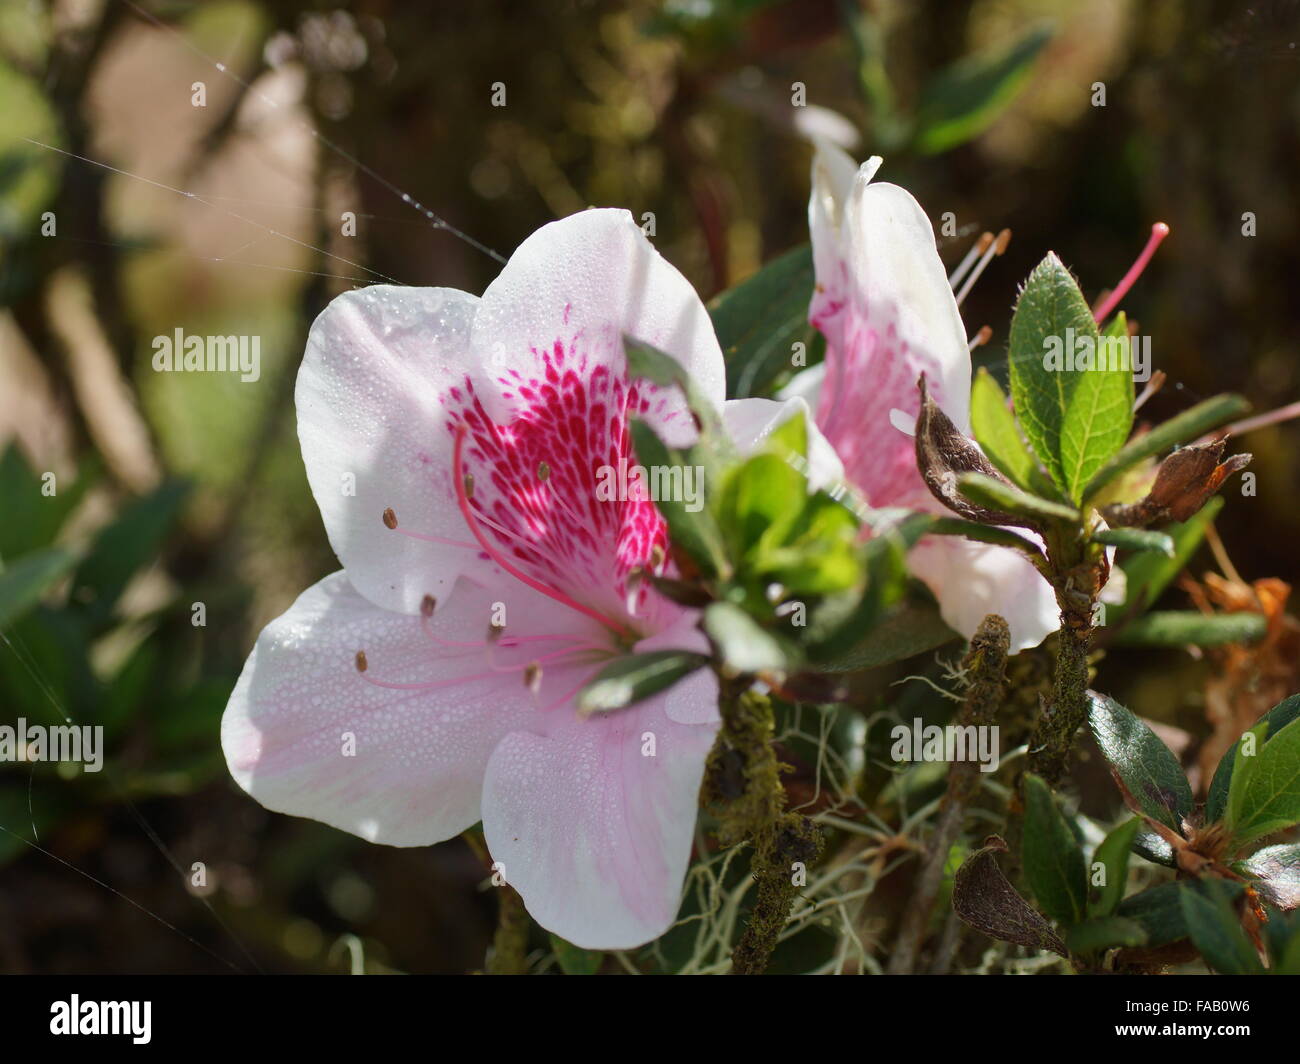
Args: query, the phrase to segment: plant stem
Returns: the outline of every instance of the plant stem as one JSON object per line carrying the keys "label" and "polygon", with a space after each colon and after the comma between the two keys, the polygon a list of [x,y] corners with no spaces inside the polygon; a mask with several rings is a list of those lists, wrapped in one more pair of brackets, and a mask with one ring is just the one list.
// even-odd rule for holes
{"label": "plant stem", "polygon": [[[979,791],[979,765],[973,760],[952,761],[935,831],[929,841],[921,871],[917,877],[888,968],[889,974],[909,974],[913,972],[918,951],[926,932],[952,845],[960,835],[967,807]],[[1005,696],[1006,670],[1009,653],[1009,629],[1005,620],[996,614],[985,616],[973,637],[962,664],[968,684],[956,721],[957,726],[988,726],[995,718]]]}
{"label": "plant stem", "polygon": [[498,890],[498,924],[487,966],[487,975],[514,975],[525,974],[527,970],[526,958],[530,920],[518,891],[504,883]]}
{"label": "plant stem", "polygon": [[719,810],[718,838],[725,845],[736,845],[748,840],[754,848],[750,870],[757,883],[757,896],[744,931],[732,954],[732,974],[763,974],[798,893],[796,865],[812,863],[820,852],[821,840],[817,827],[809,818],[785,810],[786,796],[780,780],[781,767],[772,745],[774,722],[771,700],[725,678],[720,678],[721,728],[706,769],[705,802]]}

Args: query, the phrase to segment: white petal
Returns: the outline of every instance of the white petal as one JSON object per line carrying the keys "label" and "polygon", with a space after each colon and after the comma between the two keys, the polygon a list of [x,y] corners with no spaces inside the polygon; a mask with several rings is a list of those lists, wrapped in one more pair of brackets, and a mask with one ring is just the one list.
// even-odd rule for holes
{"label": "white petal", "polygon": [[816,491],[843,480],[843,466],[834,450],[819,430],[806,401],[798,396],[782,400],[751,398],[726,401],[723,412],[724,425],[741,454],[750,454],[758,450],[773,431],[792,417],[802,412],[808,431],[808,468],[806,472],[810,490]]}
{"label": "white petal", "polygon": [[[624,368],[623,337],[625,333],[655,346],[680,361],[706,399],[720,407],[725,393],[725,367],[709,315],[690,283],[659,254],[626,210],[592,209],[541,227],[520,245],[496,280],[486,289],[473,329],[472,346],[488,373],[498,378],[504,396],[484,394],[483,401],[499,422],[518,402],[512,391],[517,384],[532,381],[544,385],[559,363],[606,367],[620,377]],[[689,422],[679,400],[673,399],[677,422]]]}
{"label": "white petal", "polygon": [[[683,725],[669,719],[661,695],[619,712],[583,720],[566,709],[558,711],[545,734],[514,733],[503,740],[489,762],[484,786],[483,821],[486,840],[494,860],[504,866],[505,879],[521,893],[529,913],[545,928],[579,946],[594,949],[630,949],[660,936],[675,921],[691,851],[700,785],[717,724]],[[705,669],[676,686],[697,688],[695,701],[716,702],[716,679]],[[645,755],[653,740],[653,756]]]}
{"label": "white petal", "polygon": [[[403,530],[470,544],[471,538],[454,501],[451,484],[451,442],[441,398],[450,388],[462,386],[473,365],[467,342],[478,300],[454,289],[375,286],[337,296],[312,324],[296,387],[299,436],[308,478],[332,546],[357,590],[381,607],[413,613],[426,593],[445,599],[460,572],[475,563],[476,549],[409,538]],[[392,507],[402,532],[384,527],[383,513]]]}
{"label": "white petal", "polygon": [[[546,668],[537,698],[527,691],[520,671],[506,668],[567,644],[558,640],[495,650],[490,661],[485,648],[440,646],[423,630],[419,618],[379,609],[355,591],[341,571],[306,590],[287,612],[264,629],[236,685],[222,721],[222,745],[231,774],[244,789],[270,810],[316,819],[369,840],[399,846],[425,845],[452,837],[479,820],[483,774],[492,750],[506,733],[532,725],[540,715],[537,706],[562,695],[593,669]],[[484,639],[498,594],[465,583],[447,606],[437,608],[429,630],[441,640],[475,642]],[[577,639],[591,632],[585,620],[524,589],[507,600],[505,637],[570,632]],[[438,683],[428,690],[393,690],[373,685],[368,678],[397,683]],[[356,668],[357,651],[364,651],[368,666],[364,677]]]}
{"label": "white petal", "polygon": [[1060,613],[1051,588],[1025,556],[1014,550],[947,536],[927,536],[909,554],[908,567],[927,584],[937,598],[943,618],[951,628],[970,639],[987,613],[1002,615],[1009,625],[1012,653],[1038,645],[1049,634],[1060,628]]}

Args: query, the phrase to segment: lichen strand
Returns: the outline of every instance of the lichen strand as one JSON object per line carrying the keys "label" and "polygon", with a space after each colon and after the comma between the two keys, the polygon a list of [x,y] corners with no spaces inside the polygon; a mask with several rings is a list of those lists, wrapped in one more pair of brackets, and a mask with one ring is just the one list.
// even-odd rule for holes
{"label": "lichen strand", "polygon": [[774,724],[771,702],[767,697],[723,682],[719,704],[723,722],[706,767],[703,800],[719,817],[717,836],[723,845],[730,846],[749,841],[753,848],[751,872],[757,884],[757,894],[744,931],[732,955],[732,974],[760,974],[765,970],[798,892],[794,874],[795,863],[811,864],[820,853],[822,842],[819,830],[809,818],[785,809],[786,797],[779,775],[790,768],[778,762],[772,743]]}

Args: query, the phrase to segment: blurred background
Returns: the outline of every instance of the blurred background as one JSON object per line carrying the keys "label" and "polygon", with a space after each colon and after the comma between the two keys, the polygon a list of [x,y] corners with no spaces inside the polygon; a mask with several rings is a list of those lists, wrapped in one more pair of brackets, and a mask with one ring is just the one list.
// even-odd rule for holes
{"label": "blurred background", "polygon": [[[106,767],[0,764],[0,972],[465,971],[481,968],[496,916],[481,857],[461,839],[420,851],[375,847],[321,825],[266,813],[228,779],[217,738],[221,711],[258,630],[335,563],[307,485],[296,439],[291,389],[309,324],[334,294],[373,281],[482,290],[511,250],[539,225],[590,205],[622,206],[653,220],[655,245],[709,298],[805,241],[811,134],[886,160],[880,176],[910,188],[935,221],[954,216],[940,251],[953,266],[983,229],[1015,232],[963,306],[967,327],[994,330],[978,360],[999,371],[1017,285],[1049,248],[1074,269],[1090,299],[1118,282],[1158,220],[1173,232],[1125,303],[1169,382],[1143,412],[1160,420],[1219,390],[1242,391],[1261,412],[1300,400],[1300,2],[1184,0],[676,0],[670,3],[359,2],[0,0],[0,559],[0,723],[76,721],[106,728]],[[1109,649],[1098,684],[1161,725],[1189,760],[1217,726],[1212,713],[1299,689],[1300,636],[1282,610],[1300,542],[1300,427],[1288,422],[1249,435],[1257,493],[1232,488],[1216,526],[1223,548],[1198,554],[1189,572],[1227,577],[1214,608],[1262,609],[1247,584],[1272,579],[1267,639],[1211,651]],[[184,333],[260,336],[261,377],[153,372],[153,339]],[[1163,602],[1184,609],[1206,590],[1173,584]]]}

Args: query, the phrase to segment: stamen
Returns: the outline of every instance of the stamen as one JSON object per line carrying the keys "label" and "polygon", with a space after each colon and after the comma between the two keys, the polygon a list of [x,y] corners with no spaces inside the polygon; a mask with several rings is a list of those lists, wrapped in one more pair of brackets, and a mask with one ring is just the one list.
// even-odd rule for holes
{"label": "stamen", "polygon": [[355,667],[359,673],[365,673],[368,667],[367,659],[364,650],[357,650],[355,657]]}
{"label": "stamen", "polygon": [[402,535],[419,541],[437,543],[469,549],[478,549],[477,544],[465,541],[450,538],[412,532],[400,527],[393,508],[388,508],[383,511],[382,519],[385,527]]}
{"label": "stamen", "polygon": [[547,462],[541,461],[539,464],[537,474],[539,480],[545,482],[549,479],[551,470]]}
{"label": "stamen", "polygon": [[970,268],[979,257],[983,255],[994,239],[994,233],[985,231],[970,248],[964,257],[948,279],[951,288],[955,289]]}
{"label": "stamen", "polygon": [[992,329],[989,325],[985,325],[980,328],[972,339],[968,342],[968,351],[973,351],[977,348],[984,345],[990,340],[993,333]]}
{"label": "stamen", "polygon": [[461,423],[456,432],[453,457],[453,478],[456,485],[457,501],[469,529],[489,556],[508,573],[527,585],[558,602],[599,622],[622,636],[634,636],[633,632],[626,626],[574,600],[560,591],[524,573],[507,559],[497,546],[492,543],[480,528],[477,515],[470,506],[468,487],[472,487],[472,478],[463,471],[463,451],[467,428]]}
{"label": "stamen", "polygon": [[1094,320],[1100,322],[1107,318],[1142,273],[1157,248],[1170,231],[1168,225],[1161,221],[1152,226],[1151,234],[1142,252],[1113,291],[1103,299],[1094,311]]}
{"label": "stamen", "polygon": [[533,661],[528,664],[524,669],[523,676],[525,686],[534,697],[539,693],[541,683],[543,670],[539,662]]}
{"label": "stamen", "polygon": [[1011,231],[1004,228],[986,249],[958,292],[956,296],[956,303],[960,307],[967,295],[994,257],[1000,256],[1005,252],[1011,237]]}
{"label": "stamen", "polygon": [[426,594],[421,601],[421,616],[427,619],[432,617],[436,608],[436,598],[430,594]]}

